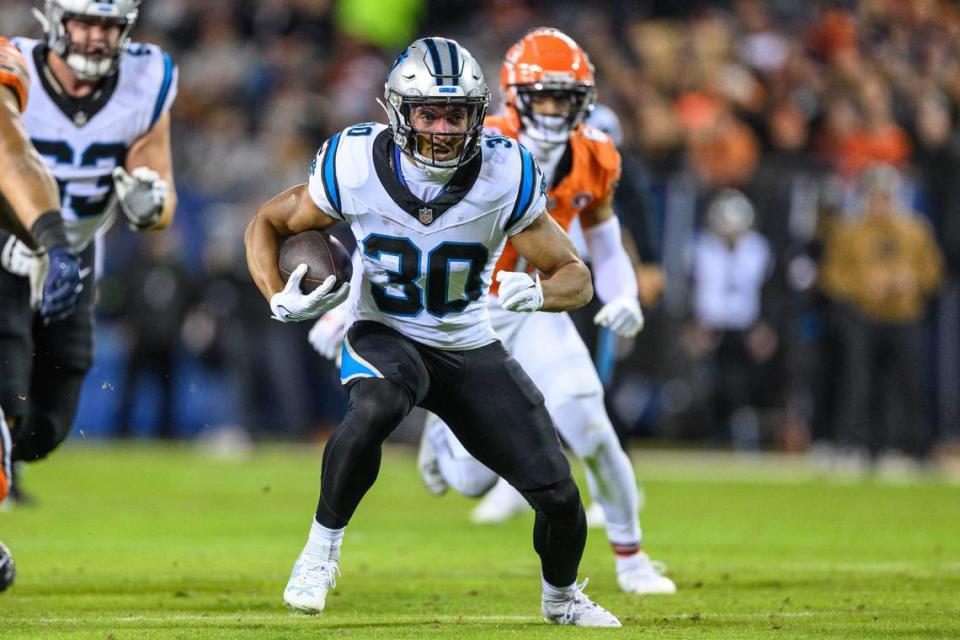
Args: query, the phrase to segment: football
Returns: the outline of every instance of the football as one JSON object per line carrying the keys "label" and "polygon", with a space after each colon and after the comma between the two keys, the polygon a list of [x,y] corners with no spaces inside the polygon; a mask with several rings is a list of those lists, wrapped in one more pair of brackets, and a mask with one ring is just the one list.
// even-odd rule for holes
{"label": "football", "polygon": [[308,269],[301,283],[301,292],[308,293],[320,286],[331,274],[338,278],[334,289],[338,288],[342,283],[350,280],[352,275],[352,262],[350,254],[338,239],[326,233],[315,230],[309,230],[286,238],[281,245],[279,257],[279,269],[285,284],[291,273],[301,264],[306,264]]}

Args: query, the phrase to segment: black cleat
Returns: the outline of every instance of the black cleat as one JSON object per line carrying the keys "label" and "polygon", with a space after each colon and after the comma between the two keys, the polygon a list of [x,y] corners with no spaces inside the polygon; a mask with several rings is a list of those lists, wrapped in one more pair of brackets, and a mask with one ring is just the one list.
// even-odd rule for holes
{"label": "black cleat", "polygon": [[0,592],[4,591],[14,583],[16,575],[15,563],[9,549],[0,541]]}

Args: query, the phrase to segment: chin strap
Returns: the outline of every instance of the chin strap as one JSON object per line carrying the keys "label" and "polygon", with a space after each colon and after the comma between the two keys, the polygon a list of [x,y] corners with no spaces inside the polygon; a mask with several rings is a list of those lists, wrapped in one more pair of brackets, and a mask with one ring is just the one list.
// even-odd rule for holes
{"label": "chin strap", "polygon": [[416,167],[420,170],[432,181],[439,183],[447,183],[457,169],[457,167],[435,167],[424,164],[418,160],[416,160]]}

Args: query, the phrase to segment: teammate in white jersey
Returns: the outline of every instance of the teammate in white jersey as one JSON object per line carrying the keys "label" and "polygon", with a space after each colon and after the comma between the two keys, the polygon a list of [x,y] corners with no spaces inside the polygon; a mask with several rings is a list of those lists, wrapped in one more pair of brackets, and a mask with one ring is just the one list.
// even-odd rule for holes
{"label": "teammate in white jersey", "polygon": [[390,126],[364,122],[335,135],[321,149],[307,183],[283,192],[260,209],[246,232],[248,263],[254,279],[280,321],[310,320],[341,303],[348,294],[349,282],[334,290],[334,276],[310,294],[301,294],[299,284],[306,267],[297,268],[284,286],[277,266],[280,237],[347,221],[357,239],[362,263],[354,322],[343,343],[341,377],[349,396],[348,412],[324,449],[321,494],[307,544],[296,561],[283,598],[290,607],[310,612],[321,611],[337,575],[343,530],[378,473],[382,442],[416,404],[443,416],[470,452],[518,488],[536,510],[535,547],[542,561],[542,614],[551,622],[587,626],[621,626],[615,617],[585,596],[575,579],[586,536],[586,524],[580,497],[540,393],[492,332],[486,300],[494,266],[507,238],[544,277],[506,271],[499,274],[501,305],[510,312],[557,311],[583,306],[592,296],[589,274],[566,235],[545,212],[545,184],[532,155],[514,140],[481,135],[489,94],[477,61],[453,40],[424,37],[400,54],[387,77],[385,100]]}
{"label": "teammate in white jersey", "polygon": [[168,112],[176,92],[176,70],[170,57],[156,46],[129,43],[129,34],[137,18],[140,0],[46,0],[43,12],[35,11],[45,30],[44,41],[16,38],[12,42],[22,54],[25,70],[34,83],[22,118],[31,141],[60,185],[61,214],[71,249],[80,256],[83,285],[76,312],[63,321],[47,324],[39,320],[30,302],[30,289],[26,275],[40,257],[12,235],[0,238],[0,295],[4,300],[0,315],[0,401],[12,426],[14,460],[32,461],[45,457],[68,435],[93,352],[94,236],[112,222],[118,205],[129,225],[138,230],[160,229],[170,224],[176,204],[172,178]]}

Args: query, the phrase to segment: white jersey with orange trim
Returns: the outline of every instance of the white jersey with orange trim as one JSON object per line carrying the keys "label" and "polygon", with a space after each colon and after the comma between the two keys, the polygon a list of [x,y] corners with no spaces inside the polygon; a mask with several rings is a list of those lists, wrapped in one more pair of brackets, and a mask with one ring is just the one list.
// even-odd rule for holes
{"label": "white jersey with orange trim", "polygon": [[124,164],[127,152],[134,142],[148,132],[171,107],[177,93],[177,71],[170,56],[156,45],[131,43],[121,56],[117,73],[104,79],[89,97],[78,100],[66,97],[45,65],[46,44],[26,38],[15,38],[11,41],[23,55],[27,72],[34,82],[24,113],[24,122],[30,138],[60,186],[64,224],[72,247],[78,251],[86,247],[98,232],[108,226],[114,217],[112,170]]}
{"label": "white jersey with orange trim", "polygon": [[377,321],[424,345],[447,350],[465,350],[481,347],[498,339],[491,327],[486,299],[495,265],[507,238],[523,230],[545,210],[546,198],[542,175],[530,153],[515,141],[500,137],[483,136],[477,156],[457,170],[439,197],[425,203],[410,192],[396,168],[408,160],[397,150],[387,126],[377,123],[361,123],[334,135],[320,150],[311,169],[308,186],[312,199],[321,210],[350,224],[362,258],[363,276],[352,312],[355,319]]}

